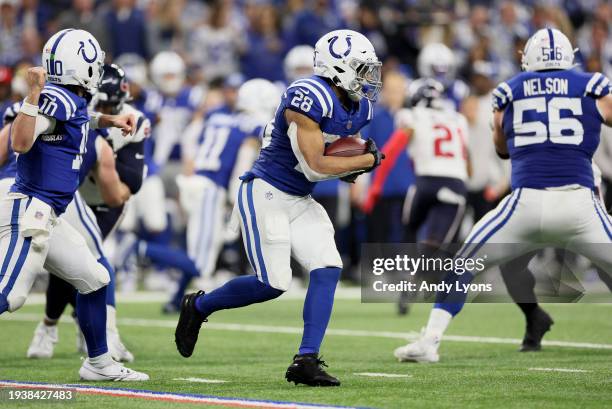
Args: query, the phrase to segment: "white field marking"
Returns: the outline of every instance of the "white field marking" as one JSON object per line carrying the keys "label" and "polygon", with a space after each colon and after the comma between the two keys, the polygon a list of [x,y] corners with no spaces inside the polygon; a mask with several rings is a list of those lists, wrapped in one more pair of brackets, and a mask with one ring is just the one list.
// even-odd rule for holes
{"label": "white field marking", "polygon": [[133,399],[153,400],[177,403],[195,403],[203,405],[210,405],[239,408],[280,409],[354,409],[356,408],[342,406],[327,406],[314,404],[279,401],[256,400],[206,395],[173,393],[162,391],[144,390],[108,387],[98,387],[76,384],[60,384],[34,383],[6,380],[0,382],[0,388],[49,389],[71,389],[76,390],[78,394],[111,396],[116,397],[121,397]]}
{"label": "white field marking", "polygon": [[[243,332],[284,334],[293,334],[302,335],[303,329],[299,327],[255,325],[249,324],[217,323],[205,323],[204,330],[219,330]],[[339,329],[331,329],[326,330],[326,335],[339,336],[388,338],[405,340],[413,340],[419,337],[421,333],[413,332],[404,332]],[[513,338],[449,335],[445,335],[442,340],[454,342],[480,343],[489,344],[504,344],[521,345],[522,339]],[[142,327],[175,328],[177,322],[169,320],[141,319],[131,318],[121,318],[116,320],[119,325]],[[612,350],[612,344],[548,340],[544,340],[541,345],[572,348]],[[38,322],[42,319],[42,314],[26,313],[16,313],[0,315],[0,321],[5,320],[28,322]],[[73,319],[62,317],[61,323],[74,323]]]}
{"label": "white field marking", "polygon": [[533,368],[528,368],[528,370],[533,371],[557,372],[576,373],[587,373],[592,371],[581,369],[560,368],[543,368],[535,367]]}
{"label": "white field marking", "polygon": [[187,378],[173,378],[174,381],[182,381],[198,383],[204,383],[215,384],[225,383],[229,382],[225,380],[209,379],[193,377],[189,377]]}
{"label": "white field marking", "polygon": [[395,378],[410,378],[414,376],[410,374],[401,374],[383,373],[363,372],[361,373],[355,373],[353,374],[357,376],[374,377]]}

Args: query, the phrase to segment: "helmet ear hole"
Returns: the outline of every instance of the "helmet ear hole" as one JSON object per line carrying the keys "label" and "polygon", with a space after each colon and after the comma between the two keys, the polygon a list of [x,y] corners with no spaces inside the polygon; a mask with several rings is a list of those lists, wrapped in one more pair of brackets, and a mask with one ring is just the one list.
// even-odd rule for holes
{"label": "helmet ear hole", "polygon": [[88,69],[88,74],[90,78],[93,77],[93,69],[90,65]]}
{"label": "helmet ear hole", "polygon": [[337,72],[341,74],[346,72],[345,71],[345,70],[338,66],[334,66],[334,68]]}

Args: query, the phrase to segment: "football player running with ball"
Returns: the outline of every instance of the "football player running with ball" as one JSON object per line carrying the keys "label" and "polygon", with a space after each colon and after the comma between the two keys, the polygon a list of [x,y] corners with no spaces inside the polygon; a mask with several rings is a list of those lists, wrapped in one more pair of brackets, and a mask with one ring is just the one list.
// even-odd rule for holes
{"label": "football player running with ball", "polygon": [[359,138],[359,130],[371,121],[373,104],[381,88],[381,65],[369,40],[361,34],[350,30],[338,30],[326,34],[316,43],[314,57],[314,76],[296,81],[289,86],[284,94],[274,120],[267,128],[262,150],[252,169],[243,176],[234,211],[235,216],[239,217],[243,240],[250,263],[257,275],[237,277],[207,295],[201,291],[184,297],[175,336],[178,352],[187,358],[192,355],[201,325],[214,311],[242,307],[276,298],[289,288],[292,276],[289,258],[294,257],[311,276],[303,310],[304,330],[301,345],[286,373],[286,381],[314,386],[340,386],[340,381],[326,372],[318,353],[331,315],[335,290],[341,273],[342,263],[334,241],[334,230],[326,212],[310,195],[316,182],[337,177],[351,182],[361,173],[370,171],[380,164],[383,157],[371,140],[367,142],[365,153],[350,157],[324,156],[325,144],[341,138]]}
{"label": "football player running with ball", "polygon": [[[587,257],[608,274],[612,271],[612,254],[609,250],[612,239],[612,222],[594,192],[595,188],[592,166],[592,156],[598,146],[602,124],[612,125],[612,96],[610,92],[610,81],[600,73],[586,73],[574,70],[574,50],[568,38],[557,29],[541,29],[530,38],[525,47],[522,62],[524,72],[501,84],[493,91],[494,126],[493,137],[497,152],[501,157],[510,158],[512,166],[512,193],[502,200],[498,207],[485,215],[473,228],[456,258],[487,258],[487,267],[501,264],[533,250],[549,246],[564,248]],[[443,334],[453,318],[463,307],[468,293],[461,291],[452,291],[447,293],[439,293],[423,334],[419,340],[395,350],[395,356],[401,361],[435,362],[439,360],[438,348]],[[462,275],[451,274],[450,281],[453,287],[471,282],[473,275],[468,272]],[[493,242],[495,246],[484,246]]]}

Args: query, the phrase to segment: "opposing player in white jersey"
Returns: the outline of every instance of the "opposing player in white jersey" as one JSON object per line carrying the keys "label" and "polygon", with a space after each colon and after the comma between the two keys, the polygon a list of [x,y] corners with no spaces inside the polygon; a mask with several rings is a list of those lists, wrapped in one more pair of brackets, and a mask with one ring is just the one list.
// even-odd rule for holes
{"label": "opposing player in white jersey", "polygon": [[382,191],[386,177],[393,167],[395,160],[407,145],[413,162],[416,179],[407,194],[404,211],[404,223],[408,226],[405,241],[414,243],[418,241],[434,248],[451,241],[456,233],[464,211],[466,190],[465,184],[468,174],[468,160],[466,150],[467,122],[464,116],[446,106],[442,84],[432,79],[421,79],[413,82],[409,88],[409,108],[403,109],[396,114],[396,130],[382,150],[387,158],[376,173],[365,203],[371,207]]}
{"label": "opposing player in white jersey", "polygon": [[[609,79],[599,73],[586,73],[574,70],[574,49],[566,35],[555,29],[543,29],[536,32],[525,45],[522,62],[524,72],[499,85],[493,92],[494,123],[493,138],[498,155],[510,158],[512,166],[512,193],[475,225],[456,257],[464,259],[486,259],[487,267],[498,265],[532,250],[549,246],[563,248],[584,255],[608,274],[612,273],[612,222],[596,196],[592,164],[592,157],[598,145],[602,124],[612,125],[612,98]],[[395,350],[395,356],[401,361],[435,362],[439,360],[438,348],[443,334],[453,318],[463,307],[468,293],[457,290],[457,284],[470,282],[473,277],[472,271],[464,274],[450,274],[447,279],[454,290],[440,293],[420,340]]]}
{"label": "opposing player in white jersey", "polygon": [[109,281],[108,271],[91,254],[82,236],[68,223],[60,218],[73,198],[79,183],[79,174],[88,138],[89,128],[118,127],[131,134],[135,124],[132,115],[91,115],[87,110],[87,96],[97,88],[102,72],[104,54],[95,38],[84,30],[65,29],[53,35],[43,47],[42,58],[45,68],[35,67],[28,70],[29,93],[11,127],[11,148],[18,153],[15,182],[0,204],[0,255],[3,259],[0,275],[0,313],[17,310],[23,305],[36,276],[43,268],[71,283],[78,291],[76,312],[88,349],[88,355],[79,372],[82,379],[91,380],[139,381],[148,379],[147,375],[133,371],[116,363],[109,354],[106,337],[106,287]]}
{"label": "opposing player in white jersey", "polygon": [[337,30],[324,35],[315,46],[314,76],[296,81],[288,87],[282,98],[273,122],[269,125],[259,157],[249,172],[242,176],[234,213],[239,216],[244,245],[256,276],[242,276],[207,294],[200,292],[188,295],[183,299],[180,316],[175,333],[178,352],[185,357],[192,356],[202,323],[215,311],[241,307],[277,298],[290,287],[292,276],[290,261],[292,255],[311,276],[304,306],[304,333],[300,347],[285,375],[287,381],[315,386],[339,386],[340,382],[323,369],[323,363],[318,354],[332,311],[335,289],[341,273],[342,263],[334,241],[334,229],[325,211],[310,195],[317,181],[334,178],[345,178],[348,182],[379,165],[383,157],[371,140],[366,143],[364,153],[353,157],[324,156],[325,143],[341,138],[358,137],[360,130],[371,120],[373,103],[381,88],[381,65],[369,40],[361,34],[350,30]]}
{"label": "opposing player in white jersey", "polygon": [[[364,208],[371,209],[383,190],[384,183],[397,158],[404,150],[407,144],[416,177],[414,183],[408,190],[404,206],[403,222],[405,226],[404,241],[408,243],[418,243],[420,249],[427,256],[433,256],[443,244],[451,242],[456,234],[464,214],[467,190],[465,184],[468,174],[468,160],[466,147],[467,121],[463,115],[457,112],[443,95],[444,88],[438,81],[431,79],[420,79],[412,82],[408,91],[408,108],[401,109],[396,115],[396,123],[397,129],[382,149],[387,158],[382,164],[372,182]],[[408,293],[401,293],[398,312],[402,315],[407,313]],[[429,277],[420,277],[431,281],[438,281],[441,277],[434,277],[432,272]]]}

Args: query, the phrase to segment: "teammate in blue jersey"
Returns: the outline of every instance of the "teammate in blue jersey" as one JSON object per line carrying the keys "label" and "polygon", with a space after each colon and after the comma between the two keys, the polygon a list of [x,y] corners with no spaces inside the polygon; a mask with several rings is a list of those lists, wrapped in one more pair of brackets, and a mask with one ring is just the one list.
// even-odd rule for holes
{"label": "teammate in blue jersey", "polygon": [[[130,97],[126,77],[122,69],[116,65],[104,65],[104,73],[92,103],[98,112],[105,114],[134,114],[136,118],[136,132],[128,137],[122,135],[118,129],[98,129],[90,131],[79,175],[79,189],[62,218],[69,223],[86,239],[89,249],[96,258],[108,271],[110,278],[106,299],[107,321],[107,339],[109,350],[113,358],[118,361],[129,362],[133,361],[134,357],[121,341],[116,323],[115,292],[115,272],[105,254],[102,243],[115,226],[121,217],[124,204],[141,187],[144,171],[143,146],[150,127],[148,119],[139,111],[126,104]],[[47,291],[44,320],[38,325],[27,353],[28,358],[51,358],[58,335],[57,324],[68,303],[75,306],[76,292],[70,284],[51,274]],[[86,346],[79,342],[79,346],[86,352]]]}
{"label": "teammate in blue jersey", "polygon": [[[181,176],[178,180],[182,205],[188,216],[187,229],[187,245],[188,255],[194,266],[198,276],[208,279],[214,272],[219,254],[226,239],[227,221],[226,203],[233,204],[240,183],[239,177],[250,168],[256,158],[264,126],[271,120],[280,100],[280,91],[274,84],[262,79],[254,79],[246,82],[239,88],[236,112],[232,113],[227,109],[222,108],[213,112],[208,116],[198,141],[193,166],[195,174],[191,176]],[[176,292],[165,311],[178,311],[186,289],[193,276],[192,269],[184,269],[177,265],[183,273]]]}
{"label": "teammate in blue jersey", "polygon": [[233,214],[239,218],[245,249],[256,276],[242,276],[207,294],[200,292],[188,295],[183,300],[174,339],[180,354],[187,357],[192,355],[201,325],[215,311],[246,306],[276,298],[289,288],[291,281],[290,257],[294,258],[311,275],[304,307],[304,333],[298,353],[286,373],[287,381],[315,386],[339,386],[340,381],[326,372],[318,354],[331,314],[335,289],[341,273],[342,263],[334,241],[334,229],[325,211],[310,195],[317,181],[336,178],[352,181],[361,173],[370,171],[380,164],[383,157],[371,140],[366,143],[367,153],[352,157],[324,156],[325,143],[344,137],[359,137],[359,132],[372,118],[372,106],[381,88],[381,65],[369,40],[361,34],[350,30],[337,30],[324,35],[315,45],[314,76],[294,82],[285,91],[273,122],[268,127],[261,152],[252,169],[243,176]]}
{"label": "teammate in blue jersey", "polygon": [[[487,267],[501,264],[536,249],[550,246],[564,248],[587,257],[609,274],[612,270],[612,256],[607,245],[612,242],[612,222],[596,196],[592,166],[592,156],[599,143],[601,125],[612,125],[612,96],[610,92],[610,81],[600,73],[585,73],[574,70],[574,50],[566,35],[555,29],[543,29],[536,32],[525,45],[522,62],[524,72],[498,86],[493,93],[494,124],[493,137],[496,150],[501,157],[509,157],[512,165],[512,193],[501,201],[498,207],[487,214],[474,226],[456,257],[473,259],[486,258]],[[461,309],[467,296],[466,292],[456,290],[458,284],[468,284],[474,276],[470,271],[461,275],[451,274],[447,279],[454,290],[439,294],[423,334],[419,340],[395,350],[395,356],[401,361],[434,362],[439,361],[438,348],[442,335],[452,319]],[[490,242],[498,245],[486,246]]]}
{"label": "teammate in blue jersey", "polygon": [[68,29],[59,32],[50,38],[43,48],[42,60],[45,67],[35,67],[28,70],[29,92],[11,126],[11,147],[18,153],[15,183],[0,205],[0,255],[3,260],[0,275],[0,313],[15,311],[23,305],[37,273],[45,269],[69,282],[78,290],[77,303],[77,317],[87,345],[88,357],[82,364],[79,374],[83,380],[147,380],[148,376],[124,367],[115,362],[109,354],[106,339],[106,287],[109,281],[108,271],[95,258],[88,249],[85,240],[69,223],[63,221],[60,216],[72,200],[79,183],[79,174],[90,128],[117,127],[130,134],[135,126],[133,115],[90,115],[87,110],[87,96],[97,88],[102,72],[104,54],[95,38],[86,31]]}

